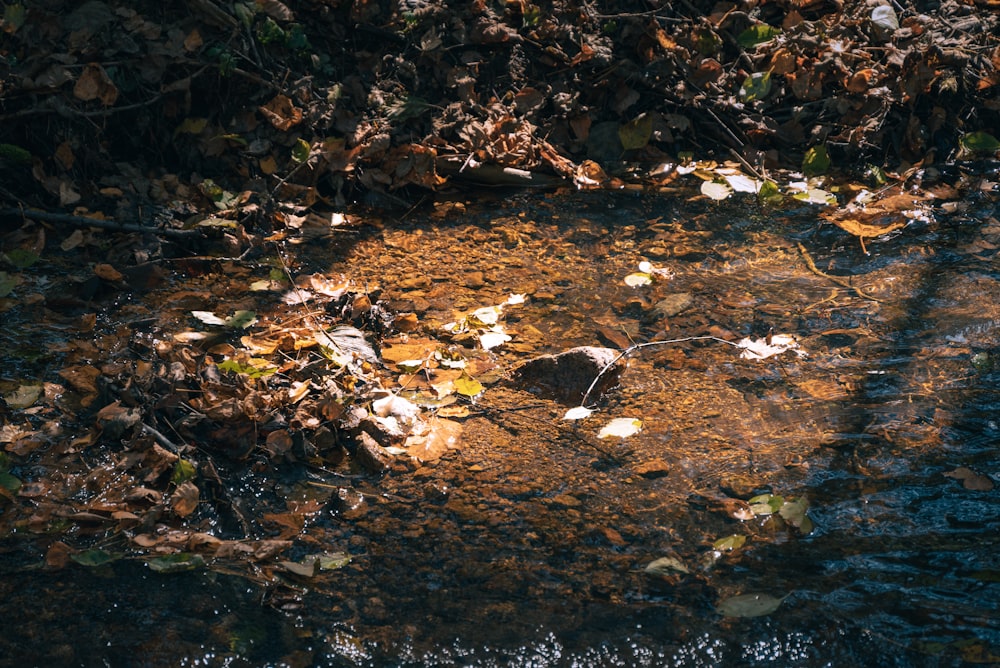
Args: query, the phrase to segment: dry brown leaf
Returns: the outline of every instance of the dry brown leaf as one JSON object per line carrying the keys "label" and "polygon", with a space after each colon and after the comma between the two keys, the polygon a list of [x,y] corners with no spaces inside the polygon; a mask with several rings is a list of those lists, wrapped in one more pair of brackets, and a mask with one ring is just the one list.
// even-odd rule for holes
{"label": "dry brown leaf", "polygon": [[295,107],[291,99],[284,95],[278,94],[266,104],[258,107],[259,110],[275,128],[281,131],[286,131],[293,127],[302,121],[303,115],[301,110]]}
{"label": "dry brown leaf", "polygon": [[408,453],[414,458],[422,462],[436,461],[450,449],[457,449],[463,428],[462,424],[456,421],[433,417],[414,428],[413,433],[406,439],[406,446]]}
{"label": "dry brown leaf", "polygon": [[991,491],[995,486],[989,477],[974,471],[966,467],[959,467],[954,470],[943,474],[944,476],[962,481],[964,489],[979,491]]}
{"label": "dry brown leaf", "polygon": [[192,513],[198,505],[200,492],[194,483],[189,481],[179,484],[177,488],[172,494],[170,498],[172,507],[177,515],[181,517],[186,517]]}
{"label": "dry brown leaf", "polygon": [[111,106],[117,101],[119,91],[100,64],[92,63],[85,66],[74,87],[74,96],[83,101],[99,100],[106,107]]}

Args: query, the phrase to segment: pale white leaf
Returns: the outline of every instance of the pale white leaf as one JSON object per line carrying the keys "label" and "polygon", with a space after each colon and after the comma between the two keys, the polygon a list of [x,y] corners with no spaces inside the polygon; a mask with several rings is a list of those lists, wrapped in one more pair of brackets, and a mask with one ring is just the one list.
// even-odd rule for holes
{"label": "pale white leaf", "polygon": [[639,287],[649,285],[652,283],[652,276],[648,273],[632,273],[625,277],[624,282],[628,287]]}
{"label": "pale white leaf", "polygon": [[759,360],[768,358],[775,355],[789,351],[793,351],[800,357],[804,357],[808,354],[801,349],[792,336],[779,334],[770,336],[770,344],[767,338],[759,339],[755,341],[749,338],[745,338],[738,342],[737,346],[742,349],[741,358]]}
{"label": "pale white leaf", "polygon": [[635,418],[615,418],[603,427],[598,434],[598,438],[618,437],[623,438],[633,435],[640,432],[642,428],[642,420]]}
{"label": "pale white leaf", "polygon": [[576,420],[583,419],[591,415],[594,411],[583,406],[578,406],[568,410],[563,417],[564,420]]}
{"label": "pale white leaf", "polygon": [[733,192],[729,185],[725,183],[720,183],[712,181],[704,181],[701,186],[701,193],[711,199],[719,201],[727,199]]}
{"label": "pale white leaf", "polygon": [[737,192],[748,193],[757,193],[760,188],[760,182],[743,174],[732,174],[724,177],[729,186]]}
{"label": "pale white leaf", "polygon": [[225,325],[226,321],[224,318],[221,318],[211,312],[203,311],[191,311],[191,313],[194,317],[207,324],[212,325],[217,325],[221,326]]}
{"label": "pale white leaf", "polygon": [[479,334],[479,339],[481,347],[486,351],[499,346],[511,340],[511,337],[501,330],[499,331],[489,331]]}

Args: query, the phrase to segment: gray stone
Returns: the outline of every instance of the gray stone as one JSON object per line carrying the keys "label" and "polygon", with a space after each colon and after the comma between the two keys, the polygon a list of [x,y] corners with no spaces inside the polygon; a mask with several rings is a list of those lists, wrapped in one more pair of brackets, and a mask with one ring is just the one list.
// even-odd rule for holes
{"label": "gray stone", "polygon": [[555,355],[545,355],[529,360],[516,369],[511,383],[518,388],[574,405],[579,405],[593,382],[598,379],[587,401],[592,402],[617,385],[625,366],[623,360],[616,360],[621,352],[610,348],[585,346],[571,349]]}

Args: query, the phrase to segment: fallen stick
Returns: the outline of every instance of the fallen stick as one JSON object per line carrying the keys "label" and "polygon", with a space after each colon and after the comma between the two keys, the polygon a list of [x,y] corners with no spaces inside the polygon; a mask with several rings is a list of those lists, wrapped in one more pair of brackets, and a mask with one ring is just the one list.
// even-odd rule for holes
{"label": "fallen stick", "polygon": [[116,231],[146,234],[152,234],[175,238],[190,238],[201,236],[202,232],[198,230],[186,230],[170,228],[159,228],[136,224],[123,223],[113,220],[93,218],[68,214],[49,212],[35,209],[5,208],[0,210],[0,218],[20,218],[52,223],[63,223],[79,227],[91,227]]}

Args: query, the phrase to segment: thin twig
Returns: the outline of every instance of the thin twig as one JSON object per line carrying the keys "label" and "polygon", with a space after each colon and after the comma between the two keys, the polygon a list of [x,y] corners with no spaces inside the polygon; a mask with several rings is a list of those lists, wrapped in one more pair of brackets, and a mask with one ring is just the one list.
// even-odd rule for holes
{"label": "thin twig", "polygon": [[586,406],[588,398],[600,379],[606,372],[617,364],[621,360],[635,351],[646,347],[679,343],[700,340],[711,340],[727,344],[736,347],[740,347],[739,344],[718,337],[706,335],[701,335],[661,341],[647,342],[633,345],[623,351],[613,360],[606,365],[597,375],[584,395],[580,405]]}

